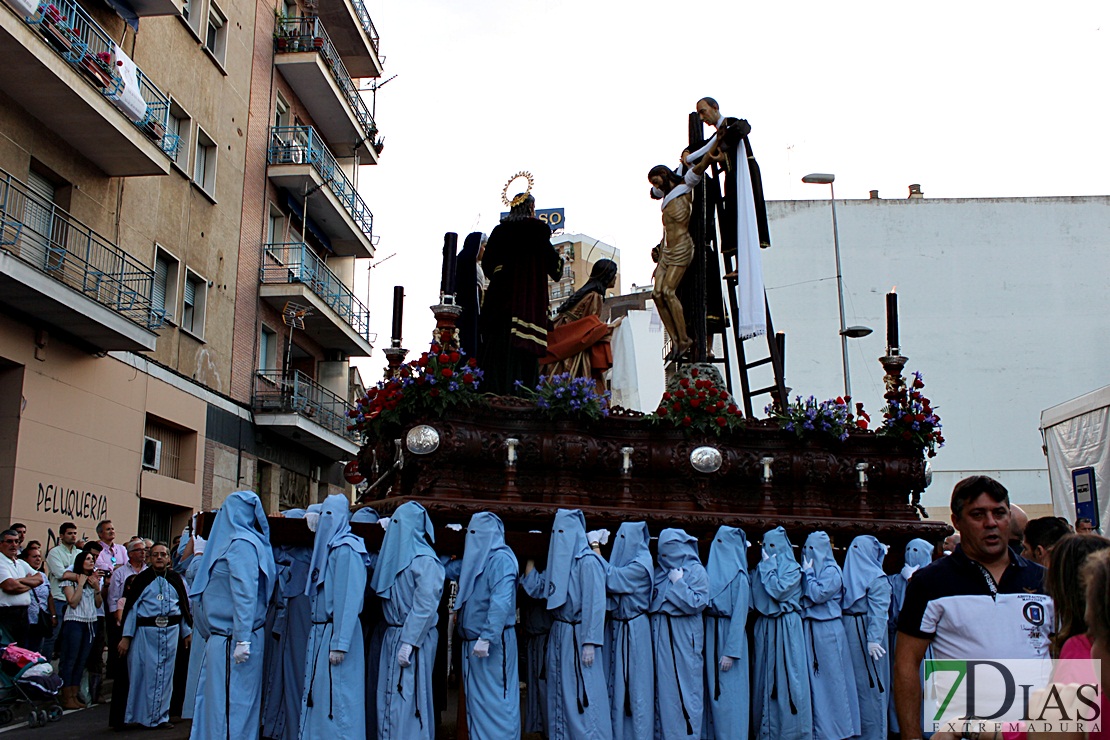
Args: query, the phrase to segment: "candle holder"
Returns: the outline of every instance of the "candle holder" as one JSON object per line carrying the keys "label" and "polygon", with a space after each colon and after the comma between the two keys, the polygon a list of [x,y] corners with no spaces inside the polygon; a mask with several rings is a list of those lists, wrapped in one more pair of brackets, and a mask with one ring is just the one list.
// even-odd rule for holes
{"label": "candle holder", "polygon": [[870,518],[871,511],[868,500],[868,477],[867,472],[870,466],[867,462],[859,462],[854,466],[858,476],[857,487],[859,492],[858,503],[858,511],[861,518]]}
{"label": "candle holder", "polygon": [[505,471],[505,481],[500,498],[504,501],[512,501],[517,502],[522,500],[521,496],[516,485],[517,461],[517,447],[519,444],[519,439],[509,437],[505,441],[506,452]]}
{"label": "candle holder", "polygon": [[391,341],[391,346],[382,350],[387,359],[387,365],[384,369],[384,379],[389,380],[397,377],[399,369],[407,355],[408,350],[400,347],[400,339],[395,339]]}
{"label": "candle holder", "polygon": [[[445,351],[458,350],[457,321],[462,312],[462,307],[454,305],[454,295],[445,295],[442,303],[429,307],[436,319],[436,326],[433,332],[433,341],[441,346]],[[446,302],[450,298],[450,303]]]}
{"label": "candle holder", "polygon": [[764,514],[769,514],[774,512],[775,508],[774,502],[771,495],[772,491],[772,484],[773,472],[772,468],[775,458],[770,456],[766,456],[759,459],[762,466],[761,478],[762,500],[760,508],[760,512]]}
{"label": "candle holder", "polygon": [[[902,384],[902,375],[903,369],[909,358],[898,354],[889,354],[878,359],[885,371],[884,384],[887,394],[893,393],[898,391]],[[898,352],[898,347],[890,348],[890,352]]]}
{"label": "candle holder", "polygon": [[620,469],[621,481],[621,494],[619,498],[619,505],[623,508],[630,508],[635,505],[632,499],[630,483],[631,479],[632,461],[631,457],[634,452],[634,448],[630,446],[626,446],[619,449],[622,456]]}

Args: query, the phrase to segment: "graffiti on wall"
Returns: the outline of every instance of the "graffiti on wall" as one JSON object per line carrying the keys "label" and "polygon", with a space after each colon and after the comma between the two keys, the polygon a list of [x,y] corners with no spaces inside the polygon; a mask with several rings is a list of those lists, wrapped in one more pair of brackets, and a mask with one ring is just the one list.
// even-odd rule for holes
{"label": "graffiti on wall", "polygon": [[83,519],[95,522],[108,518],[108,496],[72,488],[39,482],[36,503],[36,512],[63,516],[69,519]]}

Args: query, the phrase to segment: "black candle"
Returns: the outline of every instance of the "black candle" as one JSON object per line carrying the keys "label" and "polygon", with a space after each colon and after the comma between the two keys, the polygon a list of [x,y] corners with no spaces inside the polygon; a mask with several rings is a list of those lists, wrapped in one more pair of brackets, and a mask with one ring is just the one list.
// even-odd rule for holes
{"label": "black candle", "polygon": [[898,311],[897,304],[897,294],[893,291],[886,294],[887,336],[887,347],[888,353],[899,347]]}
{"label": "black candle", "polygon": [[458,237],[457,233],[449,232],[444,235],[443,258],[443,263],[441,281],[441,292],[445,295],[453,295],[455,292],[455,273]]}
{"label": "black candle", "polygon": [[392,328],[392,339],[399,343],[402,336],[402,316],[403,310],[404,290],[403,286],[394,286],[393,305]]}

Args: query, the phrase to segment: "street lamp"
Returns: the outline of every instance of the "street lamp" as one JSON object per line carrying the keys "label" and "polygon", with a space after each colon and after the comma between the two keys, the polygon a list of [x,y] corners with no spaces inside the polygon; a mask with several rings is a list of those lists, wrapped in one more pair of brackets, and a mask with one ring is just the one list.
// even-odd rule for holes
{"label": "street lamp", "polygon": [[830,188],[830,201],[831,205],[837,280],[841,346],[845,393],[847,397],[851,397],[849,364],[847,346],[847,339],[866,336],[872,332],[870,328],[862,326],[847,327],[845,320],[844,301],[838,231],[835,203],[835,194],[833,185],[836,175],[829,173],[812,173],[802,178],[802,183],[813,184],[828,184]]}

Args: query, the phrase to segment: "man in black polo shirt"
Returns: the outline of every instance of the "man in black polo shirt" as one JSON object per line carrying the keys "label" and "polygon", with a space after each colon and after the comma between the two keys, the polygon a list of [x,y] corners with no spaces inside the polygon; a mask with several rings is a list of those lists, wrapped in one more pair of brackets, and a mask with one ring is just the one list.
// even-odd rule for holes
{"label": "man in black polo shirt", "polygon": [[893,684],[895,703],[903,740],[918,740],[923,737],[921,663],[930,647],[932,659],[1049,659],[1049,632],[1053,623],[1053,604],[1043,590],[1044,567],[1025,559],[1008,547],[1011,514],[1007,488],[987,476],[973,476],[956,483],[951,498],[951,521],[962,537],[951,556],[938,559],[915,573],[909,582],[898,625]]}

